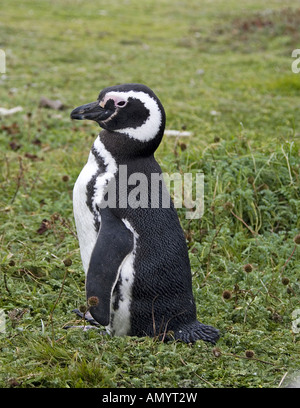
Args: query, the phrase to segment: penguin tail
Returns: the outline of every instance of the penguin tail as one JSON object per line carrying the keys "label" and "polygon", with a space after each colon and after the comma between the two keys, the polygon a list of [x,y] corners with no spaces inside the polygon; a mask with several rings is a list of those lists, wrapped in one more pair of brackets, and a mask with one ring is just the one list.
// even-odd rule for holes
{"label": "penguin tail", "polygon": [[203,324],[196,320],[192,322],[182,325],[179,329],[174,332],[173,336],[175,340],[180,340],[186,343],[193,343],[198,340],[202,340],[215,344],[218,340],[220,336],[219,330],[218,330],[212,326],[207,325]]}

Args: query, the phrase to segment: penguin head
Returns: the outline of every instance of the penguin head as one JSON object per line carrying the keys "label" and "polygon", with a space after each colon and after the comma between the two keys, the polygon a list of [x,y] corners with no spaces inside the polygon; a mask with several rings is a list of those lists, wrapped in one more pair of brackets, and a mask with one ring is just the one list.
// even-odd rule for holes
{"label": "penguin head", "polygon": [[71,113],[71,119],[88,119],[96,121],[104,130],[125,136],[138,142],[144,143],[155,139],[159,143],[163,134],[165,123],[165,113],[162,105],[158,98],[151,89],[144,85],[140,84],[124,84],[106,88],[100,92],[97,101],[80,106],[74,109]]}

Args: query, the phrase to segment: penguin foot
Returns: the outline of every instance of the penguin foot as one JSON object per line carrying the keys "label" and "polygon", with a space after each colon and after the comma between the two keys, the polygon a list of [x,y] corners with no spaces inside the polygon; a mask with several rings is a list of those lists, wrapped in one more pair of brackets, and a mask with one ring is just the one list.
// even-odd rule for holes
{"label": "penguin foot", "polygon": [[186,343],[193,343],[198,340],[203,340],[215,344],[218,340],[220,336],[219,330],[218,330],[212,326],[202,324],[198,321],[194,321],[184,325],[180,327],[180,329],[174,332],[174,336],[175,340],[180,340]]}
{"label": "penguin foot", "polygon": [[90,324],[82,325],[76,325],[64,326],[64,329],[68,329],[72,328],[81,329],[84,331],[86,331],[92,329],[99,329],[99,323],[95,320],[93,318],[89,312],[83,313],[78,310],[79,309],[74,309],[72,312],[76,313],[81,319],[83,319],[89,323]]}
{"label": "penguin foot", "polygon": [[[99,330],[99,328],[95,326],[91,325],[81,325],[75,326],[77,325],[73,325],[71,326],[64,326],[63,328],[67,330],[68,329],[73,329],[71,328],[78,329],[82,329],[83,331],[87,331],[93,329]],[[99,334],[106,334],[106,332],[102,332]]]}
{"label": "penguin foot", "polygon": [[92,316],[88,310],[86,313],[84,313],[80,312],[79,309],[74,309],[72,312],[76,313],[79,317],[87,321],[90,325],[94,326],[98,326],[100,325]]}

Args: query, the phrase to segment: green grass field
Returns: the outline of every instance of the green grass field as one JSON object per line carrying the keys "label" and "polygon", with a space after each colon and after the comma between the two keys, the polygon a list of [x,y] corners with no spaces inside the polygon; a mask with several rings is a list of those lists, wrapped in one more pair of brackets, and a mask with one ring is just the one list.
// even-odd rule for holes
{"label": "green grass field", "polygon": [[[85,388],[99,387],[258,388],[285,386],[299,370],[300,338],[297,320],[300,316],[300,238],[299,141],[300,75],[292,72],[292,51],[300,47],[300,8],[296,9],[293,1],[242,1],[232,0],[198,1],[137,0],[87,1],[80,0],[30,1],[3,0],[1,9],[0,24],[0,48],[6,53],[6,74],[0,74],[0,108],[23,107],[22,112],[0,118],[1,169],[0,222],[0,310],[5,327],[0,334],[0,387]],[[72,211],[72,188],[99,130],[94,122],[71,122],[69,114],[74,107],[95,100],[101,88],[125,82],[140,82],[152,87],[163,103],[167,114],[167,129],[192,131],[190,137],[165,136],[155,156],[166,173],[203,171],[205,178],[205,209],[201,220],[187,221],[184,208],[178,211],[188,244],[193,276],[193,285],[199,319],[220,329],[222,336],[216,347],[202,342],[191,345],[173,342],[165,344],[150,338],[110,338],[95,331],[64,330],[65,324],[80,324],[71,310],[85,303],[84,279]],[[63,102],[64,110],[47,109],[38,105],[42,96]]]}

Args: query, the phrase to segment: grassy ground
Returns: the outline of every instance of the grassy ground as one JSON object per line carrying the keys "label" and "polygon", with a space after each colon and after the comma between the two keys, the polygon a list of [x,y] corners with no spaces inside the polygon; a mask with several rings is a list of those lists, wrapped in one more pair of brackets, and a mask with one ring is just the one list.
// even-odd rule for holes
{"label": "grassy ground", "polygon": [[[0,308],[5,312],[6,332],[0,335],[0,387],[278,387],[284,377],[286,381],[299,370],[299,334],[294,326],[300,297],[299,267],[300,249],[294,239],[299,233],[299,102],[300,76],[291,72],[292,50],[300,46],[300,9],[293,9],[294,1],[268,1],[268,8],[260,1],[170,1],[164,0],[142,1],[22,1],[3,1],[0,20],[0,48],[6,51],[7,72],[0,77],[1,107],[23,106],[23,112],[2,118],[0,122],[1,163],[0,260]],[[76,322],[71,310],[85,302],[84,281],[72,213],[72,187],[83,165],[98,129],[94,123],[71,123],[69,113],[72,108],[95,99],[102,87],[125,82],[142,82],[153,88],[164,104],[167,114],[167,128],[192,131],[193,135],[187,138],[165,137],[156,155],[165,173],[201,171],[205,173],[205,210],[202,220],[187,221],[184,208],[178,211],[188,242],[193,275],[194,293],[200,320],[220,328],[222,336],[216,348],[200,341],[193,346],[179,343],[163,344],[157,340],[146,338],[108,338],[95,332],[65,331],[63,325]],[[61,100],[66,109],[59,111],[39,107],[40,96]]]}

